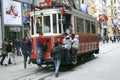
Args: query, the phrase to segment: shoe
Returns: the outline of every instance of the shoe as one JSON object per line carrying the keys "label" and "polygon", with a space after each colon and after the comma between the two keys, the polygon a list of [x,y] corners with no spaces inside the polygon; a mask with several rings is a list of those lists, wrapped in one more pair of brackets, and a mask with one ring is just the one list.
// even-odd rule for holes
{"label": "shoe", "polygon": [[77,62],[72,62],[73,65],[77,64]]}
{"label": "shoe", "polygon": [[0,62],[1,66],[3,66],[2,62],[1,64]]}
{"label": "shoe", "polygon": [[16,63],[13,64],[16,65]]}
{"label": "shoe", "polygon": [[59,77],[58,74],[55,74],[55,77]]}
{"label": "shoe", "polygon": [[7,66],[7,64],[4,65]]}
{"label": "shoe", "polygon": [[26,69],[26,66],[23,67]]}
{"label": "shoe", "polygon": [[11,64],[13,63],[9,63],[7,64]]}

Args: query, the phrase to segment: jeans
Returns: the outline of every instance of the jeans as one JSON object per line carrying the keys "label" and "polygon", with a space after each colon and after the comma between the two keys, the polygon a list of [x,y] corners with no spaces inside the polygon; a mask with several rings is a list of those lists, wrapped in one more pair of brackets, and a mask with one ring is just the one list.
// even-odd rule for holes
{"label": "jeans", "polygon": [[24,57],[24,65],[25,69],[27,64],[26,65],[27,62],[28,57],[29,58],[28,63],[29,64],[32,62],[30,56],[25,54],[23,55]]}
{"label": "jeans", "polygon": [[41,47],[37,47],[37,64],[41,64],[42,62],[42,52]]}
{"label": "jeans", "polygon": [[60,59],[58,60],[54,60],[55,70],[55,74],[58,74],[59,73],[60,63],[61,65],[61,60]]}
{"label": "jeans", "polygon": [[68,49],[64,49],[65,59],[67,64],[70,64],[71,63],[71,59],[70,50]]}
{"label": "jeans", "polygon": [[1,63],[2,66],[4,59],[5,61],[5,57],[8,55],[2,55],[2,58],[0,63]]}

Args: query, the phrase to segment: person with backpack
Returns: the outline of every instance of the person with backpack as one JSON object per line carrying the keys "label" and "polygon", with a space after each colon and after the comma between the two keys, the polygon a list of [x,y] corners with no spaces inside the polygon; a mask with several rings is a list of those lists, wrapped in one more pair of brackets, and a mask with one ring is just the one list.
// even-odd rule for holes
{"label": "person with backpack", "polygon": [[25,69],[27,65],[26,65],[28,57],[29,59],[28,64],[32,63],[31,62],[31,57],[30,59],[31,51],[31,40],[26,36],[28,35],[26,35],[22,42],[22,52],[24,59],[24,67]]}
{"label": "person with backpack", "polygon": [[74,39],[72,41],[72,63],[74,66],[77,62],[77,52],[79,48],[79,35],[75,35]]}
{"label": "person with backpack", "polygon": [[61,62],[63,50],[63,47],[59,45],[59,43],[58,42],[54,42],[54,46],[51,52],[51,54],[50,54],[54,61],[55,69],[55,76],[58,77],[59,70]]}

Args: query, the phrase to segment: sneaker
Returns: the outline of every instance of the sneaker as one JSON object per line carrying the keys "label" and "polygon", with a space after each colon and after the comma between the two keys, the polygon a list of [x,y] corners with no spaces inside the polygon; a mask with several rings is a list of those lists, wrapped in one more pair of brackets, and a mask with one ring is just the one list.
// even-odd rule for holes
{"label": "sneaker", "polygon": [[72,62],[73,65],[77,64],[77,62]]}

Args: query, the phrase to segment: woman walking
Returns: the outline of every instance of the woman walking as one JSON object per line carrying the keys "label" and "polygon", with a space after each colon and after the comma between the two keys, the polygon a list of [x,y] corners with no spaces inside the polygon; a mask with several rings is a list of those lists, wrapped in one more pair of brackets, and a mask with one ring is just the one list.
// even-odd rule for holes
{"label": "woman walking", "polygon": [[26,68],[27,59],[29,56],[29,62],[28,62],[30,65],[31,61],[30,57],[31,53],[31,41],[27,36],[27,34],[22,42],[22,51],[24,58],[24,68]]}

